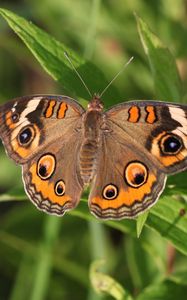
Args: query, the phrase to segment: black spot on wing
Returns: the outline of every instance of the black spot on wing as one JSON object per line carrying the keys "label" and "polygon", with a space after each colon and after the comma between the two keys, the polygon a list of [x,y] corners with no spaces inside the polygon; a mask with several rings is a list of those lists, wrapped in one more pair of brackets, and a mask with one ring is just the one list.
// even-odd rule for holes
{"label": "black spot on wing", "polygon": [[181,127],[181,124],[177,121],[172,118],[170,113],[169,110],[169,106],[165,106],[161,107],[160,105],[160,117],[161,125],[153,129],[151,133],[146,142],[146,148],[149,150],[151,150],[152,146],[152,143],[153,139],[161,133],[165,131],[168,132],[175,130],[177,127]]}

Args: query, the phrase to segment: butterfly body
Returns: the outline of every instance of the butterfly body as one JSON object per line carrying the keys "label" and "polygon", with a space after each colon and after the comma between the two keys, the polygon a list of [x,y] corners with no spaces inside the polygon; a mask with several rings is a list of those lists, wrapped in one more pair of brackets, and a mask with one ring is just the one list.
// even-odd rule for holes
{"label": "butterfly body", "polygon": [[156,202],[164,188],[167,174],[179,172],[187,168],[187,107],[183,105],[150,101],[137,101],[127,102],[117,105],[106,111],[103,110],[103,105],[99,97],[95,95],[88,105],[87,111],[74,100],[66,96],[36,95],[15,99],[5,104],[0,107],[0,135],[9,156],[15,161],[22,166],[23,178],[25,190],[31,200],[37,207],[45,212],[62,216],[65,212],[75,207],[79,202],[83,190],[87,185],[91,186],[89,198],[89,207],[92,213],[102,219],[112,219],[133,218],[150,207]]}
{"label": "butterfly body", "polygon": [[81,147],[79,156],[80,170],[81,176],[84,183],[84,185],[88,185],[91,181],[93,177],[96,170],[96,162],[101,140],[101,125],[103,121],[103,117],[102,110],[103,108],[98,98],[94,97],[90,103],[89,106],[88,110],[84,113],[82,117],[83,121],[83,141]]}

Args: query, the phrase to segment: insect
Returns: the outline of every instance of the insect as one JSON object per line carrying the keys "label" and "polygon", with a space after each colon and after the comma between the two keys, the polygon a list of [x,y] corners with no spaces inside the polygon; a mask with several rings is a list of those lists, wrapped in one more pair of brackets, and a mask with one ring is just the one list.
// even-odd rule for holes
{"label": "insect", "polygon": [[0,136],[8,154],[14,161],[22,166],[23,178],[25,190],[30,199],[39,209],[51,214],[62,216],[67,211],[76,207],[79,201],[84,188],[89,185],[91,186],[88,202],[90,210],[96,217],[103,219],[112,219],[133,218],[155,204],[164,188],[167,175],[182,171],[187,168],[187,106],[169,103],[149,101],[138,101],[126,102],[115,106],[103,112],[103,105],[99,96],[95,95],[90,102],[86,110],[76,101],[67,96],[47,95],[36,95],[14,99],[0,107]]}

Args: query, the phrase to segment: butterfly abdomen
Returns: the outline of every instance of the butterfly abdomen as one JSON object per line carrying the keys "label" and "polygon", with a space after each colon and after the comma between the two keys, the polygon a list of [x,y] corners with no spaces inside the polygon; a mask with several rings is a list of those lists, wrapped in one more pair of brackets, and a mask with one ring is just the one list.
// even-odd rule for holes
{"label": "butterfly abdomen", "polygon": [[95,140],[88,140],[82,145],[79,158],[80,166],[80,171],[81,177],[85,185],[90,183],[91,180],[96,167],[95,163],[98,146]]}
{"label": "butterfly abdomen", "polygon": [[99,128],[101,119],[101,115],[100,112],[90,109],[85,115],[83,120],[84,124],[84,140],[81,147],[80,152],[79,158],[80,168],[80,173],[83,181],[85,185],[89,184],[93,177],[94,172],[96,169],[96,159],[98,148],[100,137],[100,132]]}

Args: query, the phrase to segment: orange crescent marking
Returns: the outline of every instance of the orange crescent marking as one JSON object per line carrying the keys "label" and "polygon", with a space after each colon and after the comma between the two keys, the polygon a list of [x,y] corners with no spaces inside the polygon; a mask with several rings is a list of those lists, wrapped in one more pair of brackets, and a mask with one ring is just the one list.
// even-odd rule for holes
{"label": "orange crescent marking", "polygon": [[160,155],[160,149],[158,145],[159,140],[166,134],[165,130],[164,132],[160,133],[157,137],[153,139],[152,144],[151,153],[157,157],[158,158],[162,157]]}
{"label": "orange crescent marking", "polygon": [[37,165],[35,164],[33,164],[30,169],[29,171],[30,171],[32,178],[31,183],[34,185],[37,192],[42,194],[42,197],[45,199],[49,199],[52,203],[56,203],[60,205],[64,205],[67,201],[71,201],[71,200],[70,196],[66,195],[62,196],[57,196],[55,193],[54,189],[54,185],[53,183],[49,183],[49,181],[45,180],[41,180],[39,176],[37,174]]}
{"label": "orange crescent marking", "polygon": [[57,118],[60,119],[64,118],[67,110],[68,108],[67,104],[63,102],[63,103],[60,104],[59,107],[57,114]]}
{"label": "orange crescent marking", "polygon": [[18,142],[17,141],[13,141],[15,142],[12,142],[12,144],[14,151],[15,152],[22,158],[24,158],[28,156],[29,156],[30,152],[31,154],[30,148],[29,150],[19,146]]}
{"label": "orange crescent marking", "polygon": [[167,156],[163,157],[159,156],[158,159],[162,162],[164,166],[170,166],[174,164],[183,160],[184,160],[185,157],[187,157],[187,150],[185,150],[181,151],[181,152],[174,156]]}
{"label": "orange crescent marking", "polygon": [[132,106],[129,110],[129,112],[128,110],[129,116],[128,121],[134,123],[138,122],[138,121],[140,117],[140,111],[138,106]]}
{"label": "orange crescent marking", "polygon": [[47,108],[44,114],[44,115],[46,118],[50,118],[53,114],[55,105],[56,105],[56,101],[55,100],[51,100],[49,103]]}
{"label": "orange crescent marking", "polygon": [[152,124],[157,120],[157,116],[156,115],[154,106],[146,106],[147,115],[146,120],[147,123]]}
{"label": "orange crescent marking", "polygon": [[91,201],[91,204],[95,204],[99,205],[101,209],[108,209],[109,207],[114,209],[118,209],[119,208],[123,205],[129,206],[129,207],[133,205],[135,201],[137,201],[141,203],[144,199],[145,195],[150,194],[152,189],[153,184],[156,182],[156,177],[152,172],[150,175],[149,173],[148,181],[144,185],[139,188],[132,188],[128,187],[127,190],[121,189],[119,193],[118,197],[113,200],[107,200],[103,198],[98,196],[94,197]]}

